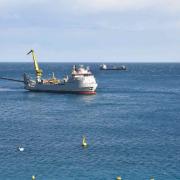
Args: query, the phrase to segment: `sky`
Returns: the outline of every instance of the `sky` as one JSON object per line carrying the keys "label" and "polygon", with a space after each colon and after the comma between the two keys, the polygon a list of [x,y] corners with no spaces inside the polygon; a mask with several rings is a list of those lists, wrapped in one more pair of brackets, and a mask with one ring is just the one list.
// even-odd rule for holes
{"label": "sky", "polygon": [[27,1],[23,0],[0,0],[0,62],[30,62],[32,59],[25,54],[33,48],[40,62],[92,62],[180,62],[180,0],[31,0]]}

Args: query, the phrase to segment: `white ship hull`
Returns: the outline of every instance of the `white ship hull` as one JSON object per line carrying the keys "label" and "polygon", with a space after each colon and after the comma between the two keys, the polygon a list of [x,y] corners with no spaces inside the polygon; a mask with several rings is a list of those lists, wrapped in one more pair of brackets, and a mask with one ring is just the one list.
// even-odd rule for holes
{"label": "white ship hull", "polygon": [[96,91],[97,84],[92,84],[88,86],[87,85],[83,87],[83,86],[76,87],[73,85],[69,83],[68,84],[50,85],[52,84],[47,85],[49,84],[37,84],[34,86],[25,86],[25,89],[32,91],[49,92],[53,92],[66,93],[70,93],[87,94],[96,94],[95,89]]}
{"label": "white ship hull", "polygon": [[25,84],[25,89],[32,91],[47,92],[67,93],[87,94],[96,94],[97,83],[95,81],[91,82],[87,82],[87,77],[84,81],[83,79],[77,80],[70,80],[66,82],[62,82],[57,84],[45,83],[39,83],[31,81]]}

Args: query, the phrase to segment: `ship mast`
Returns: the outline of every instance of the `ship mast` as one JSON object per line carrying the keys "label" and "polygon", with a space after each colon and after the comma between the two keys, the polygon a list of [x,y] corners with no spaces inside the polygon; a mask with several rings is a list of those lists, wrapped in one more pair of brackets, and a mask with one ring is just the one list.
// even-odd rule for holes
{"label": "ship mast", "polygon": [[35,71],[36,73],[36,78],[38,82],[41,82],[42,72],[43,72],[41,68],[40,70],[37,60],[37,59],[35,55],[34,50],[30,50],[27,54],[28,56],[31,52],[33,58]]}

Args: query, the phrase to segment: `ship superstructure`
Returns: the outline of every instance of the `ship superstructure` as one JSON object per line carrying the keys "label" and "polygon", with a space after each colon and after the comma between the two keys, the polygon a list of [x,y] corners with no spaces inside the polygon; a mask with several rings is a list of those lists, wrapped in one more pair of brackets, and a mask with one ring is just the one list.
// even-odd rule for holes
{"label": "ship superstructure", "polygon": [[84,68],[82,65],[78,67],[74,65],[72,69],[72,71],[70,75],[65,77],[61,79],[57,79],[54,74],[54,72],[52,78],[48,79],[43,79],[42,76],[42,72],[43,72],[39,67],[37,60],[37,59],[33,50],[32,50],[27,54],[32,54],[33,59],[34,63],[34,67],[36,75],[36,79],[32,80],[28,75],[24,74],[24,79],[25,89],[32,91],[39,91],[52,92],[69,93],[88,94],[96,94],[97,83],[96,82],[94,75],[93,75],[88,67]]}

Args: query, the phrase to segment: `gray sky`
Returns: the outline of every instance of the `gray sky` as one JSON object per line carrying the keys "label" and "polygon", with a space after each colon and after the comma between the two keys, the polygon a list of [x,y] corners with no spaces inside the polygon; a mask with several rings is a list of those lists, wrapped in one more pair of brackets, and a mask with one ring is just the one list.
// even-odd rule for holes
{"label": "gray sky", "polygon": [[38,57],[38,61],[55,61],[57,62],[80,61],[86,62],[91,61],[138,62],[180,62],[180,0],[37,0],[0,0],[0,62],[15,61],[29,62],[31,58],[25,55],[30,49],[34,49]]}

